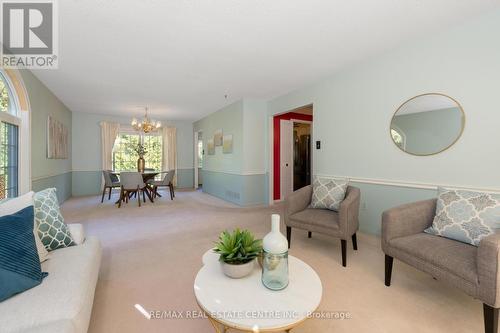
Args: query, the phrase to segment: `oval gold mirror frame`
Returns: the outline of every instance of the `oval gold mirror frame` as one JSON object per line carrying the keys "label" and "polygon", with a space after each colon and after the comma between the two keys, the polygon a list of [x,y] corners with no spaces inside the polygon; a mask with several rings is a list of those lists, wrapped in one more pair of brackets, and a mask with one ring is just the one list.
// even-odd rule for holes
{"label": "oval gold mirror frame", "polygon": [[[448,95],[441,93],[425,93],[413,97],[403,102],[396,110],[393,114],[391,118],[389,129],[389,135],[391,140],[398,149],[408,154],[416,156],[430,156],[435,155],[441,153],[445,151],[454,145],[461,137],[463,133],[465,127],[465,123],[466,119],[464,110],[460,103],[455,99]],[[401,146],[396,143],[392,134],[393,128],[397,126],[393,126],[394,119],[398,112],[408,103],[418,98],[425,96],[431,96],[433,95],[438,96],[445,97],[449,99],[455,103],[457,107],[461,114],[460,118],[461,122],[461,127],[456,137],[452,142],[442,149],[438,151],[430,153],[424,154],[416,153],[405,150]]]}

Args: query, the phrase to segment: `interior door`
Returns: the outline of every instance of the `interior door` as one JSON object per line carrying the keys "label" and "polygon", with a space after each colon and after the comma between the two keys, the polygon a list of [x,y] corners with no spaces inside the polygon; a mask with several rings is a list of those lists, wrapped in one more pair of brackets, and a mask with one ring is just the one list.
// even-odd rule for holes
{"label": "interior door", "polygon": [[293,122],[289,120],[280,120],[280,165],[281,163],[280,172],[280,182],[281,186],[280,191],[282,200],[286,197],[293,192]]}

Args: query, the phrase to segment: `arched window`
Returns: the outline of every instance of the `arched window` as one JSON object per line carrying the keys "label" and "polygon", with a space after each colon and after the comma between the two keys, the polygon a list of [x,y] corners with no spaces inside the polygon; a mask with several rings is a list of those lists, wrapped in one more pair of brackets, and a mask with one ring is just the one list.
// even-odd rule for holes
{"label": "arched window", "polygon": [[23,120],[19,112],[19,103],[9,76],[4,71],[0,71],[0,200],[15,197],[20,193],[20,128],[23,124]]}

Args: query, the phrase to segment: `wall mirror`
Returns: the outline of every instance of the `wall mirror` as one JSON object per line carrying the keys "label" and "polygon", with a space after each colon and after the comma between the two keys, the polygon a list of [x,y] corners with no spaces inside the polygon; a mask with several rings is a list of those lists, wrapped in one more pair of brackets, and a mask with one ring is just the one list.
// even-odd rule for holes
{"label": "wall mirror", "polygon": [[463,131],[465,123],[465,116],[461,105],[455,100],[447,95],[435,93],[430,93],[417,96],[410,99],[401,105],[393,115],[390,127],[390,134],[393,141],[400,149],[410,154],[422,156],[437,154],[451,147],[460,137]]}

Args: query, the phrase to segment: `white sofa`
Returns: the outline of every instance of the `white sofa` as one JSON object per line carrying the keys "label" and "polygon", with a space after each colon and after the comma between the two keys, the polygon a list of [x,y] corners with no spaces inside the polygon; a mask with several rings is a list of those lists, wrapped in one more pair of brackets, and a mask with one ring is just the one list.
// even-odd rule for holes
{"label": "white sofa", "polygon": [[[87,332],[91,314],[96,284],[100,266],[102,252],[99,240],[93,237],[88,237],[82,244],[49,252],[49,259],[42,263],[42,271],[50,273],[40,285],[10,298],[0,303],[0,331],[6,333],[48,332],[53,333],[76,333]],[[70,224],[70,233],[77,226]]]}

